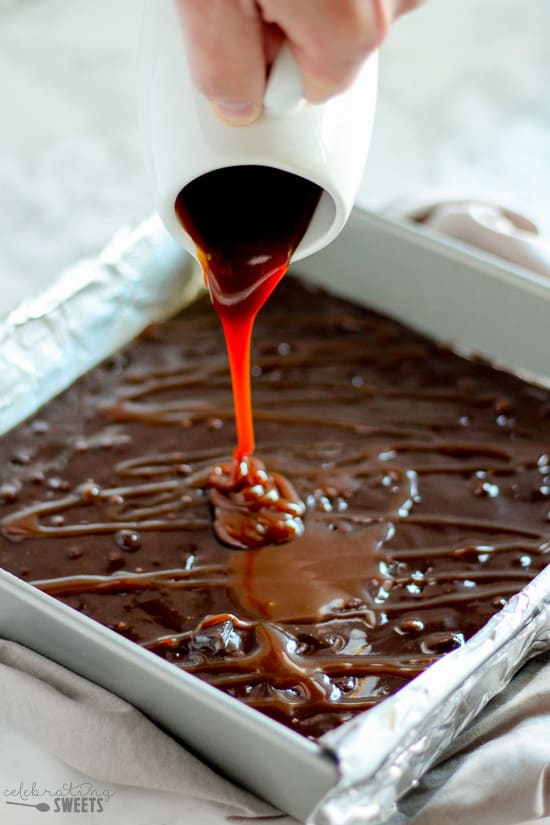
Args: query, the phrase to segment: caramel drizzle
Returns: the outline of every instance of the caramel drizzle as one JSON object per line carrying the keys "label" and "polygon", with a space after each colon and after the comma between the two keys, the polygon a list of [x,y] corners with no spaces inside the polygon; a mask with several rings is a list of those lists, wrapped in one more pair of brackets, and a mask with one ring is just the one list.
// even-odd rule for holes
{"label": "caramel drizzle", "polygon": [[[228,399],[230,381],[225,359],[217,354],[206,353],[199,373],[195,366],[167,369],[163,368],[142,373],[130,372],[127,383],[132,386],[118,399],[104,408],[105,415],[116,421],[146,421],[150,423],[170,423],[181,425],[182,421],[193,423],[215,417],[223,421],[232,420],[233,411]],[[351,352],[346,338],[310,341],[306,338],[301,340],[298,350],[284,355],[262,355],[262,339],[257,343],[261,354],[253,360],[256,369],[265,372],[282,367],[286,370],[319,368],[329,363],[344,363],[358,367],[373,365],[388,366],[405,361],[422,361],[426,354],[425,346],[412,343],[404,345],[395,342],[396,334],[391,324],[376,326],[372,323],[335,314],[322,319],[300,317],[301,329],[321,332],[342,327],[346,331],[372,333],[368,349],[362,346]],[[285,408],[305,403],[314,406],[315,416],[298,415],[279,412],[274,413],[262,406],[264,393],[272,388],[255,385],[255,418],[259,421],[320,426],[353,431],[359,424],[352,419],[320,417],[318,404],[324,404],[330,384],[314,378],[304,391],[300,382],[286,382],[285,387],[295,392],[285,394]],[[369,397],[387,399],[459,403],[470,408],[483,408],[495,403],[491,393],[461,393],[449,391],[387,389],[368,385],[352,390],[339,387],[339,402],[349,408]],[[221,404],[213,404],[199,398],[184,398],[183,390],[207,386],[210,394],[219,388]],[[195,340],[206,341],[212,336],[212,323],[203,328],[192,321],[189,325]],[[424,423],[416,420],[412,431],[440,430],[438,422]],[[269,319],[272,330],[285,325],[288,319],[273,314]],[[387,433],[392,418],[386,415],[378,427]],[[407,438],[410,425],[405,430],[398,421],[395,429]],[[175,397],[159,402],[158,396],[168,392]],[[371,416],[368,431],[377,423]]]}
{"label": "caramel drizzle", "polygon": [[[359,679],[381,674],[404,678],[411,678],[421,672],[438,658],[432,655],[385,656],[356,654],[350,658],[336,654],[307,656],[299,653],[296,639],[281,625],[263,622],[244,622],[229,614],[208,618],[192,632],[162,637],[143,644],[146,648],[155,652],[174,651],[196,638],[204,626],[229,623],[238,631],[252,633],[255,642],[249,653],[241,652],[229,662],[211,655],[192,652],[195,660],[185,665],[185,669],[226,690],[242,686],[252,686],[269,682],[268,695],[247,700],[246,696],[238,697],[257,708],[282,707],[279,691],[292,690],[293,698],[287,697],[287,713],[295,713],[300,706],[307,706],[308,712],[335,711],[335,680],[344,677]],[[341,713],[351,710],[355,712],[371,707],[374,703],[373,697],[362,697],[357,688],[348,699],[340,694],[336,710]]]}
{"label": "caramel drizzle", "polygon": [[[77,492],[49,502],[36,503],[2,519],[2,532],[9,538],[63,537],[115,533],[123,529],[146,531],[198,530],[210,525],[209,519],[193,517],[164,519],[152,516],[174,515],[179,510],[192,508],[197,502],[196,497],[183,497],[185,491],[197,489],[197,474],[187,480],[159,482],[102,489],[92,482],[81,487]],[[43,523],[42,519],[63,514],[78,507],[107,505],[106,521],[84,522],[52,526]],[[147,503],[130,509],[126,508],[126,502],[134,499],[145,499]]]}

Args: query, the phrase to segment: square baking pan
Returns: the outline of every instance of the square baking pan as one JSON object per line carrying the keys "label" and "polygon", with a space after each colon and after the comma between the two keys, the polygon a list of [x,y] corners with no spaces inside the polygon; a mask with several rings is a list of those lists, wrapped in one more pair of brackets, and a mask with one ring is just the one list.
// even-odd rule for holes
{"label": "square baking pan", "polygon": [[[9,574],[0,570],[0,635],[34,649],[126,699],[225,774],[296,818],[320,824],[384,823],[398,801],[460,731],[507,682],[524,661],[550,645],[550,570],[548,566],[462,647],[439,660],[393,696],[314,742],[310,741]],[[537,383],[549,384],[550,281],[417,228],[356,210],[343,233],[330,247],[293,267],[293,271],[335,293],[392,316],[465,354],[476,353]],[[44,295],[18,308],[0,327],[0,432],[8,431],[102,359],[120,348],[152,321],[164,319],[189,303],[200,290],[201,276],[195,263],[166,234],[153,218],[134,231],[121,234],[100,258],[79,264]]]}

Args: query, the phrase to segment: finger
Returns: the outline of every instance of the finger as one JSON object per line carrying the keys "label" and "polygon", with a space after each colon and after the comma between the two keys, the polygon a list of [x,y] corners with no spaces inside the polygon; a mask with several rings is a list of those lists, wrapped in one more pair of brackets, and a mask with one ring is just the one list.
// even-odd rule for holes
{"label": "finger", "polygon": [[392,0],[316,0],[314,14],[310,3],[297,2],[293,0],[259,0],[258,4],[266,21],[279,25],[287,36],[301,72],[305,97],[312,102],[319,102],[343,91],[351,85],[366,56],[382,42],[392,21],[398,12],[397,3]]}
{"label": "finger", "polygon": [[269,24],[264,23],[263,27],[264,39],[264,51],[266,63],[268,67],[273,63],[285,39],[285,35],[279,27]]}
{"label": "finger", "polygon": [[255,3],[250,0],[176,0],[184,32],[192,78],[198,89],[209,99],[218,117],[231,125],[246,125],[258,118],[262,110],[262,102],[266,80],[266,60],[264,52],[264,27]]}
{"label": "finger", "polygon": [[420,6],[424,4],[425,0],[398,0],[395,4],[396,8],[395,11],[397,17],[405,13],[415,9]]}

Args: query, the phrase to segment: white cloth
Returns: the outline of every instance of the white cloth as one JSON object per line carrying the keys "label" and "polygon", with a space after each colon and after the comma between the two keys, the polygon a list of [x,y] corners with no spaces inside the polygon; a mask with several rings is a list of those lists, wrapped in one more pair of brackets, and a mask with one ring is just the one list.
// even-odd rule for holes
{"label": "white cloth", "polygon": [[[49,791],[64,783],[82,781],[90,777],[97,791],[107,789],[114,794],[103,813],[110,814],[115,825],[142,825],[135,817],[135,809],[124,795],[124,807],[118,804],[123,785],[159,793],[159,805],[163,802],[162,795],[177,795],[182,823],[224,822],[228,817],[246,820],[277,816],[277,825],[291,825],[292,819],[280,816],[273,808],[220,776],[158,728],[139,711],[118,697],[34,652],[12,642],[0,641],[0,823],[23,822],[16,807],[6,808],[6,799],[22,800],[21,795],[6,796],[6,791],[14,790],[23,782],[25,792],[36,782],[41,790]],[[11,768],[14,756],[7,744],[24,749],[12,732],[43,748],[60,762],[54,784],[36,778],[35,765],[24,765],[15,777]],[[109,824],[111,818],[99,817],[92,822]],[[47,793],[31,801],[49,802]],[[165,825],[162,820],[150,820],[152,825]],[[190,815],[201,810],[202,818]]]}
{"label": "white cloth", "polygon": [[[38,793],[72,781],[74,786],[90,777],[96,793],[113,793],[100,816],[88,820],[76,814],[73,822],[113,825],[220,825],[224,822],[290,825],[295,822],[215,773],[126,702],[43,657],[12,642],[0,641],[0,821],[9,825],[28,822],[20,816],[26,809],[6,806],[6,800],[25,801],[21,795],[7,796],[23,784],[23,795],[36,781]],[[527,664],[507,689],[489,705],[478,721],[456,740],[446,759],[425,776],[418,788],[402,800],[400,813],[392,818],[391,825],[515,825],[550,814],[550,652]],[[46,749],[57,760],[47,776],[42,776],[33,762],[41,756],[36,746]],[[25,800],[51,803],[48,793]],[[23,741],[29,746],[19,755]]]}
{"label": "white cloth", "polygon": [[449,196],[442,200],[436,200],[428,195],[410,198],[398,201],[384,209],[385,216],[419,222],[423,226],[459,240],[507,260],[514,264],[550,278],[550,240],[542,235],[536,224],[529,218],[504,205],[475,198],[455,198]]}

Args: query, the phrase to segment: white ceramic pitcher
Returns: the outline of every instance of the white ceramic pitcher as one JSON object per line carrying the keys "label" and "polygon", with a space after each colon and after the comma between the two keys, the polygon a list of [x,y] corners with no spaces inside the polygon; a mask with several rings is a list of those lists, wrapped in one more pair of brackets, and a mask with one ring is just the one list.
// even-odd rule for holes
{"label": "white ceramic pitcher", "polygon": [[377,55],[369,57],[351,89],[320,105],[304,101],[299,73],[289,48],[283,47],[271,71],[264,101],[264,111],[258,121],[245,127],[232,127],[219,121],[204,98],[195,88],[191,80],[175,0],[146,0],[143,17],[138,96],[139,111],[148,164],[155,191],[157,210],[168,231],[196,258],[195,244],[179,222],[175,210],[175,201],[180,191],[194,179],[220,168],[243,165],[264,165],[293,173],[317,183],[324,191],[306,233],[294,253],[293,260],[302,258],[322,248],[337,236],[346,223],[356,197],[369,147],[376,101],[377,75]]}

